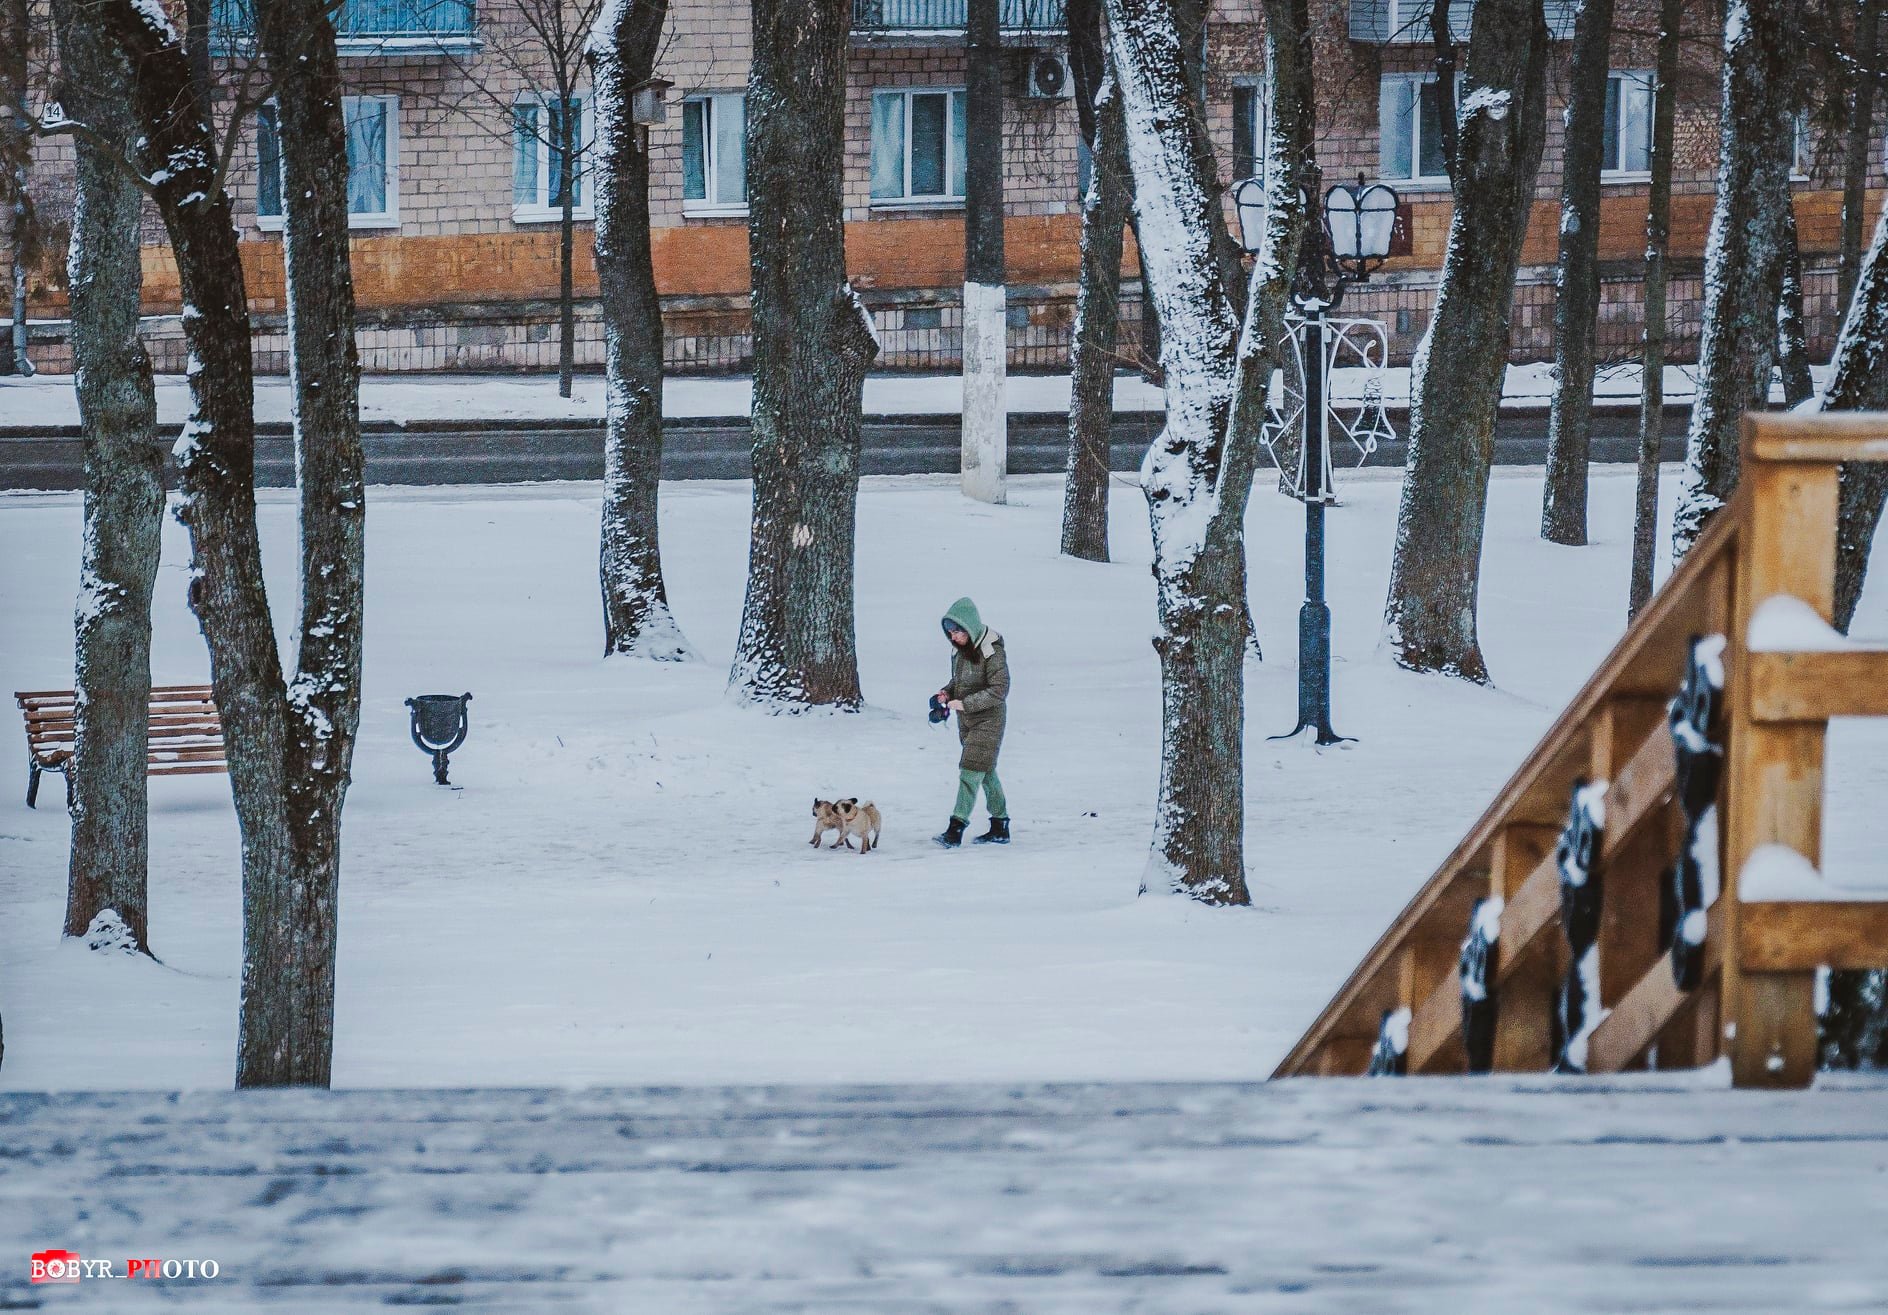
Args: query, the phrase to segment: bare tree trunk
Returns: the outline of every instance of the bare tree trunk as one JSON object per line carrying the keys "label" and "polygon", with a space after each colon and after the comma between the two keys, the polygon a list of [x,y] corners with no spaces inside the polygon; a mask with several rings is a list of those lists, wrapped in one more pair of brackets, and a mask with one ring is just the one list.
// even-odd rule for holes
{"label": "bare tree trunk", "polygon": [[1864,213],[1872,151],[1876,65],[1881,7],[1878,0],[1854,0],[1854,67],[1849,85],[1840,230],[1837,306],[1845,316],[1857,281],[1863,252]]}
{"label": "bare tree trunk", "polygon": [[1435,312],[1414,358],[1408,452],[1385,620],[1387,639],[1400,666],[1485,681],[1488,673],[1477,639],[1476,615],[1480,562],[1495,423],[1507,361],[1512,293],[1544,141],[1545,71],[1548,40],[1542,0],[1483,0],[1474,10],[1452,188],[1456,203]]}
{"label": "bare tree trunk", "polygon": [[[1833,358],[1833,376],[1823,400],[1824,411],[1888,410],[1888,213],[1879,218],[1868,254],[1861,267]],[[1822,1066],[1831,1069],[1888,1064],[1888,973],[1876,970],[1830,972],[1827,1008],[1822,1017]],[[1847,463],[1840,471],[1834,623],[1844,634],[1850,629],[1866,579],[1869,557],[1888,497],[1888,463]]]}
{"label": "bare tree trunk", "polygon": [[1555,386],[1551,404],[1541,530],[1543,539],[1568,546],[1587,543],[1588,481],[1596,325],[1599,302],[1598,237],[1613,0],[1582,0],[1575,22],[1568,82],[1555,307]]}
{"label": "bare tree trunk", "polygon": [[258,33],[277,98],[283,161],[290,352],[301,526],[301,612],[296,677],[288,688],[282,784],[294,868],[246,888],[245,960],[247,971],[237,1085],[327,1084],[331,1059],[341,821],[359,718],[364,596],[364,463],[359,424],[359,367],[354,338],[356,315],[348,239],[346,130],[335,36],[326,0],[258,0]]}
{"label": "bare tree trunk", "polygon": [[60,97],[64,113],[87,125],[93,136],[77,141],[77,184],[68,267],[75,374],[86,453],[85,529],[75,636],[76,730],[74,756],[67,773],[73,799],[66,936],[84,936],[101,916],[115,917],[135,946],[148,954],[147,726],[150,686],[151,599],[159,561],[164,494],[161,452],[149,442],[156,421],[152,370],[138,333],[142,282],[139,249],[140,191],[125,165],[138,130],[130,99],[130,70],[98,24],[91,0],[57,0],[52,10],[58,33]]}
{"label": "bare tree trunk", "polygon": [[1660,452],[1663,436],[1663,376],[1667,337],[1668,262],[1676,111],[1676,89],[1684,0],[1661,0],[1644,269],[1644,339],[1632,557],[1628,617],[1635,617],[1652,595],[1657,517]]}
{"label": "bare tree trunk", "polygon": [[1080,127],[1090,151],[1091,177],[1083,200],[1080,267],[1071,355],[1071,404],[1061,550],[1066,555],[1098,562],[1108,562],[1108,506],[1114,378],[1119,321],[1120,273],[1130,195],[1124,124],[1119,94],[1109,77],[1102,38],[1099,0],[1071,0],[1068,9],[1071,59]]}
{"label": "bare tree trunk", "polygon": [[28,270],[32,259],[32,210],[29,186],[32,135],[22,112],[27,102],[29,52],[31,47],[28,0],[0,0],[0,208],[4,209],[7,251],[11,275],[10,343],[0,371],[30,376],[34,371],[28,356],[27,309],[26,302]]}
{"label": "bare tree trunk", "polygon": [[1802,33],[1806,19],[1801,0],[1729,0],[1726,16],[1718,191],[1705,257],[1705,293],[1697,389],[1688,433],[1686,462],[1673,523],[1674,559],[1681,559],[1709,519],[1731,495],[1739,476],[1738,423],[1743,412],[1767,407],[1777,343],[1777,310],[1783,275],[1795,108],[1794,79],[1804,62]]}
{"label": "bare tree trunk", "polygon": [[327,1085],[331,1068],[339,827],[358,719],[364,510],[352,293],[346,242],[346,149],[333,30],[321,0],[265,0],[258,13],[259,37],[274,80],[282,132],[293,398],[301,527],[298,670],[286,685],[263,582],[254,500],[254,433],[250,322],[228,195],[218,184],[207,108],[198,100],[181,39],[157,7],[134,0],[101,0],[100,11],[134,71],[133,99],[140,122],[139,166],[156,180],[153,193],[178,263],[194,412],[176,451],[182,471],[181,517],[193,536],[191,601],[210,649],[213,686],[228,746],[232,792],[243,842],[244,953],[236,1085]]}
{"label": "bare tree trunk", "polygon": [[787,711],[822,704],[855,710],[861,703],[854,634],[854,554],[863,380],[879,346],[868,312],[846,279],[842,211],[846,71],[851,7],[849,0],[752,0],[754,55],[750,74],[747,129],[754,353],[753,436],[754,502],[747,590],[730,684],[740,697]]}
{"label": "bare tree trunk", "polygon": [[605,471],[600,559],[606,654],[636,654],[660,660],[682,660],[692,654],[669,609],[659,549],[658,504],[662,447],[663,346],[661,309],[653,270],[648,201],[649,159],[646,130],[631,122],[631,92],[652,75],[667,16],[667,0],[629,0],[605,9],[590,46],[597,139],[593,184],[596,219],[596,254],[606,355]]}
{"label": "bare tree trunk", "polygon": [[562,163],[562,184],[558,200],[560,209],[559,250],[559,396],[570,398],[573,388],[575,340],[574,305],[574,208],[576,188],[576,171],[579,166],[578,141],[581,117],[573,112],[574,99],[569,91],[560,89],[559,138],[556,148]]}
{"label": "bare tree trunk", "polygon": [[1778,360],[1786,407],[1794,407],[1814,395],[1815,390],[1810,364],[1803,300],[1801,260],[1793,205],[1787,196],[1784,200],[1784,260],[1777,314]]}
{"label": "bare tree trunk", "polygon": [[1143,889],[1184,894],[1208,903],[1245,904],[1243,755],[1244,515],[1257,456],[1256,425],[1240,423],[1263,401],[1304,219],[1301,192],[1311,133],[1308,26],[1304,0],[1272,0],[1265,8],[1275,141],[1291,144],[1268,174],[1270,217],[1243,339],[1213,241],[1217,201],[1210,158],[1194,129],[1196,95],[1175,14],[1162,0],[1108,0],[1109,35],[1124,112],[1148,289],[1157,302],[1163,332],[1161,364],[1169,387],[1166,427],[1144,461],[1142,479],[1152,527],[1159,627],[1154,643],[1162,664],[1163,748],[1156,826]]}

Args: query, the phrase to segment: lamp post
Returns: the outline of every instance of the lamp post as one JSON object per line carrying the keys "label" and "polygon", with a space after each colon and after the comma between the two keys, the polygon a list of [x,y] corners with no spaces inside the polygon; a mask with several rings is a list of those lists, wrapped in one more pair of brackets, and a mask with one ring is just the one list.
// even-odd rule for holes
{"label": "lamp post", "polygon": [[[1301,320],[1304,397],[1300,484],[1305,510],[1305,594],[1300,613],[1298,724],[1280,740],[1313,729],[1319,746],[1345,742],[1330,725],[1330,615],[1324,594],[1324,510],[1332,495],[1328,475],[1328,400],[1326,378],[1326,314],[1339,303],[1349,282],[1365,282],[1389,255],[1398,206],[1397,194],[1384,184],[1368,184],[1360,174],[1356,184],[1336,184],[1325,192],[1314,230],[1306,236],[1291,293]],[[1253,177],[1236,184],[1233,194],[1244,250],[1257,255],[1264,241],[1266,197],[1263,181]]]}

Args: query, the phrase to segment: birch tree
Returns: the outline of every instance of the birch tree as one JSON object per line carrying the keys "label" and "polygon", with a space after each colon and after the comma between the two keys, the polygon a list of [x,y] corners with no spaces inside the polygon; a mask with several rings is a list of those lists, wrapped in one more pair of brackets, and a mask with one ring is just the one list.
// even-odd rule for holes
{"label": "birch tree", "polygon": [[1611,28],[1614,0],[1582,0],[1575,18],[1567,90],[1561,208],[1554,308],[1555,380],[1551,404],[1541,526],[1542,538],[1568,546],[1587,542],[1587,505],[1596,326],[1600,297],[1598,246]]}
{"label": "birch tree", "polygon": [[190,601],[205,634],[242,843],[244,943],[236,1085],[327,1085],[331,1067],[339,831],[359,708],[363,502],[352,296],[346,248],[345,142],[333,29],[321,0],[266,0],[258,15],[261,39],[275,76],[282,131],[294,418],[300,509],[300,601],[296,674],[285,681],[263,581],[255,509],[251,328],[229,197],[222,186],[214,140],[179,36],[160,7],[145,0],[100,0],[100,17],[134,70],[132,97],[140,134],[136,158],[169,236],[181,283],[193,413],[176,448],[182,487],[179,514],[192,540]]}
{"label": "birch tree", "polygon": [[1157,304],[1167,396],[1166,426],[1150,448],[1140,472],[1153,534],[1158,626],[1154,642],[1162,667],[1163,742],[1155,834],[1142,889],[1228,904],[1249,903],[1243,856],[1243,650],[1245,639],[1243,522],[1258,452],[1256,413],[1262,411],[1304,225],[1303,191],[1314,190],[1309,22],[1305,0],[1268,0],[1265,9],[1270,105],[1267,232],[1250,283],[1243,335],[1216,249],[1217,197],[1201,135],[1193,131],[1195,94],[1173,10],[1162,0],[1107,0],[1110,50],[1120,87],[1146,286]]}
{"label": "birch tree", "polygon": [[843,228],[844,120],[851,4],[846,0],[752,0],[753,53],[748,86],[747,145],[754,366],[752,423],[754,498],[747,586],[730,687],[743,700],[791,711],[817,704],[855,710],[861,703],[854,634],[854,546],[864,377],[879,348],[871,318],[846,277]]}
{"label": "birch tree", "polygon": [[1485,682],[1488,674],[1476,630],[1479,572],[1495,424],[1508,357],[1512,294],[1543,146],[1548,37],[1542,0],[1483,0],[1474,7],[1451,183],[1455,206],[1434,314],[1413,358],[1408,447],[1385,622],[1386,639],[1399,666]]}
{"label": "birch tree", "polygon": [[595,168],[596,255],[606,356],[605,476],[600,545],[600,574],[607,653],[637,654],[664,661],[690,657],[690,650],[668,607],[659,546],[658,507],[662,446],[663,346],[661,311],[653,267],[648,194],[650,162],[646,132],[631,120],[632,93],[652,76],[667,16],[667,0],[614,0],[601,8],[589,45],[597,138]]}
{"label": "birch tree", "polygon": [[84,533],[75,629],[75,745],[68,775],[72,798],[68,893],[64,934],[84,937],[101,918],[121,924],[129,942],[149,954],[147,768],[152,593],[159,563],[164,493],[161,453],[149,441],[156,420],[152,366],[138,334],[142,284],[138,224],[143,195],[127,164],[138,129],[130,98],[131,71],[99,25],[96,0],[56,0],[51,9],[58,36],[58,98],[63,114],[87,125],[88,134],[76,140],[76,192],[68,263],[71,328],[85,457]]}
{"label": "birch tree", "polygon": [[1806,17],[1802,0],[1729,0],[1726,7],[1720,124],[1719,183],[1705,255],[1704,303],[1697,385],[1673,527],[1673,558],[1680,559],[1736,486],[1739,472],[1738,423],[1743,412],[1767,407],[1778,342],[1777,313],[1785,264],[1791,158],[1795,129],[1795,75],[1805,56],[1801,36]]}
{"label": "birch tree", "polygon": [[1071,63],[1080,130],[1089,149],[1090,179],[1082,203],[1080,265],[1071,356],[1071,401],[1061,551],[1070,556],[1100,562],[1109,561],[1108,512],[1114,374],[1117,362],[1121,268],[1130,195],[1124,123],[1119,94],[1108,71],[1101,27],[1101,0],[1070,0],[1067,10]]}

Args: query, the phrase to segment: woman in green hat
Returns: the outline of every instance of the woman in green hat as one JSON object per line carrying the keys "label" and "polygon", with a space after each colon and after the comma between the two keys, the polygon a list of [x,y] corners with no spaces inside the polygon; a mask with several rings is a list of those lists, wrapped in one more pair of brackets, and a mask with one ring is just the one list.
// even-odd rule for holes
{"label": "woman in green hat", "polygon": [[990,817],[988,832],[974,838],[974,844],[1010,842],[1008,805],[996,769],[1006,724],[1006,704],[1010,683],[1004,642],[1000,634],[983,623],[975,603],[967,596],[954,603],[942,618],[942,628],[953,648],[951,682],[937,694],[940,701],[957,713],[961,752],[957,799],[946,830],[934,839],[944,847],[960,846],[979,791],[983,793]]}

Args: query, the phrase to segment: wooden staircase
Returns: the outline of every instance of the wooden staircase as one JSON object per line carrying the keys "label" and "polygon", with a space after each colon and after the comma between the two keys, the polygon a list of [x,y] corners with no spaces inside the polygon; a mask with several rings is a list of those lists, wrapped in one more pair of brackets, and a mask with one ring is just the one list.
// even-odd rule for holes
{"label": "wooden staircase", "polygon": [[1888,899],[1843,898],[1816,875],[1822,827],[1824,739],[1831,716],[1888,715],[1888,649],[1850,643],[1831,629],[1839,463],[1888,459],[1888,413],[1834,416],[1755,415],[1744,420],[1742,487],[1439,870],[1429,879],[1275,1071],[1274,1076],[1627,1070],[1702,1066],[1727,1053],[1737,1086],[1807,1086],[1816,1068],[1815,971],[1888,966]]}

